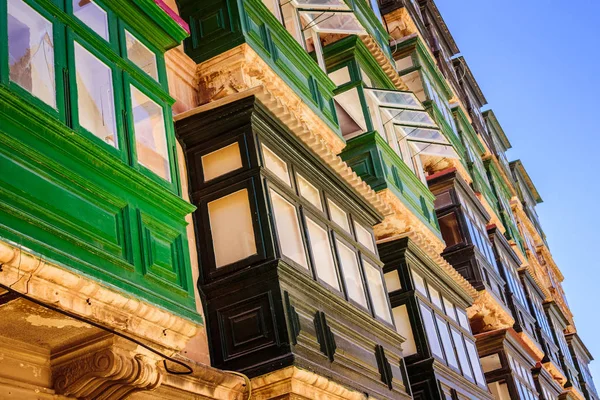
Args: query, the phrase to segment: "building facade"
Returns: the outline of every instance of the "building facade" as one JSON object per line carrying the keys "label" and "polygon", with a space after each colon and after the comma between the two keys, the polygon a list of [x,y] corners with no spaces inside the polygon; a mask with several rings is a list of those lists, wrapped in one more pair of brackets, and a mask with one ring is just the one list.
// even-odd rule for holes
{"label": "building facade", "polygon": [[0,399],[524,399],[599,399],[588,366],[593,359],[579,335],[561,283],[565,279],[552,257],[535,208],[542,200],[521,160],[509,161],[505,152],[512,147],[433,0],[0,0],[0,296]]}

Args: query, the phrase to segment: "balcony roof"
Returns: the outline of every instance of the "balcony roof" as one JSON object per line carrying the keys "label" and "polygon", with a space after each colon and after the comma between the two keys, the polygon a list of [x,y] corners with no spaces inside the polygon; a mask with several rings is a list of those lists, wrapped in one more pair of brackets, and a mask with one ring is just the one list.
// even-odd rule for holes
{"label": "balcony roof", "polygon": [[531,193],[537,204],[542,203],[543,201],[540,195],[531,178],[524,167],[521,160],[519,159],[510,162],[510,166],[513,171],[515,171],[522,176],[527,187]]}
{"label": "balcony roof", "polygon": [[477,96],[477,100],[480,104],[480,106],[484,106],[488,103],[481,89],[464,58],[462,55],[452,58],[453,63],[456,69],[459,65],[463,72],[461,73],[456,72],[460,76],[464,76],[464,77],[473,90],[474,94]]}

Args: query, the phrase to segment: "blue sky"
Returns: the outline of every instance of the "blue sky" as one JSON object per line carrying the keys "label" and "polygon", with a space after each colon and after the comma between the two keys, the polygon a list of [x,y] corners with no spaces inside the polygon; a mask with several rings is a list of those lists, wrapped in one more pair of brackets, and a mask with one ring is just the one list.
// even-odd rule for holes
{"label": "blue sky", "polygon": [[600,198],[600,184],[598,162],[600,143],[597,119],[600,115],[600,1],[588,0],[436,0],[441,13],[486,97],[513,145],[508,154],[510,161],[520,157],[544,200],[537,208],[555,260],[565,275],[564,287],[580,334],[590,351],[599,359],[590,365],[596,383],[600,388],[600,265],[598,261],[600,217],[594,208]]}

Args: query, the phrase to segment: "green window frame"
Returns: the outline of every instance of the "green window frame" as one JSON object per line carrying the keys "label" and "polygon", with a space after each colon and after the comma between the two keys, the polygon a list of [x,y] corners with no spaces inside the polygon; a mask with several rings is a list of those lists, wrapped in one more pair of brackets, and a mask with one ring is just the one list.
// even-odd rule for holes
{"label": "green window frame", "polygon": [[[106,15],[107,40],[73,13],[73,0],[58,1],[48,0],[0,0],[0,81],[0,85],[65,124],[79,135],[158,184],[178,194],[181,190],[179,182],[174,130],[172,119],[171,105],[175,101],[169,96],[165,63],[163,53],[140,33],[130,26],[103,0],[92,0]],[[55,94],[55,108],[11,80],[9,69],[8,28],[8,4],[22,2],[51,23],[54,58]],[[101,139],[82,126],[78,101],[80,95],[77,80],[77,63],[75,51],[75,42],[111,70],[113,119],[116,138],[113,145]],[[165,176],[140,164],[137,156],[130,83],[161,108],[164,126],[165,154],[169,173]],[[126,31],[155,56],[156,80],[127,57]],[[88,97],[93,97],[91,105],[106,100],[102,95],[87,93]],[[103,124],[107,121],[103,118],[98,121]],[[104,114],[101,107],[98,114]]]}

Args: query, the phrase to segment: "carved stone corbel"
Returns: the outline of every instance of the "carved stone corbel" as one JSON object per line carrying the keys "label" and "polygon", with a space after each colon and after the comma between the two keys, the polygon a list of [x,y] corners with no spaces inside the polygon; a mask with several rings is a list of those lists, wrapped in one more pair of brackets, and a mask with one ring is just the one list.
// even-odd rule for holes
{"label": "carved stone corbel", "polygon": [[60,394],[87,400],[118,400],[123,399],[135,392],[155,389],[162,383],[163,375],[157,364],[158,359],[146,354],[139,353],[139,347],[111,338],[110,339],[80,347],[68,354],[60,355],[53,366],[54,384],[54,390]]}

